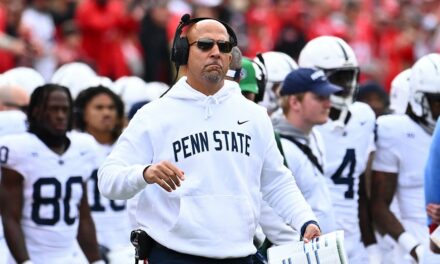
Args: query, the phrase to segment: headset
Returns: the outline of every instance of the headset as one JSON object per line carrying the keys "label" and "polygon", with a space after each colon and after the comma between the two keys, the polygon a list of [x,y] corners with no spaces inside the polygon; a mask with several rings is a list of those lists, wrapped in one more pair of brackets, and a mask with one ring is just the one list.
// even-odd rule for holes
{"label": "headset", "polygon": [[226,28],[229,35],[230,41],[233,46],[237,46],[237,38],[235,33],[233,29],[229,25],[222,21],[212,18],[204,17],[191,19],[189,14],[185,14],[181,17],[181,21],[176,29],[171,52],[171,59],[174,63],[177,71],[181,65],[186,65],[188,60],[189,52],[189,43],[187,37],[181,37],[181,34],[185,26],[196,23],[203,20],[214,20],[219,22]]}
{"label": "headset", "polygon": [[[179,74],[179,70],[180,66],[187,64],[189,53],[189,42],[187,37],[180,37],[184,27],[198,22],[204,20],[214,20],[220,22],[227,30],[229,36],[229,40],[233,46],[237,46],[237,38],[235,33],[233,29],[226,23],[220,20],[213,18],[204,17],[191,19],[189,14],[184,14],[181,18],[180,22],[177,26],[173,41],[171,53],[171,61],[174,63],[176,71],[174,82],[175,83]],[[171,85],[160,97],[161,99],[172,87]]]}

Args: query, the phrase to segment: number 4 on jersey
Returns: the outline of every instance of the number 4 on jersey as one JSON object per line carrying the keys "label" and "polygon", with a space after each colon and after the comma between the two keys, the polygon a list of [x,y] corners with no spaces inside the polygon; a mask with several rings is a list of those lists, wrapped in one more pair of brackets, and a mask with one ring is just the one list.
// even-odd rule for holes
{"label": "number 4 on jersey", "polygon": [[[353,187],[354,183],[354,179],[353,176],[356,163],[355,149],[347,149],[345,155],[341,164],[334,174],[331,177],[332,181],[333,179],[334,184],[344,184],[348,185],[348,189],[344,194],[345,198],[349,199],[353,199],[354,197],[354,191]],[[348,173],[347,177],[343,177],[343,172],[346,171],[347,165],[348,167]]]}

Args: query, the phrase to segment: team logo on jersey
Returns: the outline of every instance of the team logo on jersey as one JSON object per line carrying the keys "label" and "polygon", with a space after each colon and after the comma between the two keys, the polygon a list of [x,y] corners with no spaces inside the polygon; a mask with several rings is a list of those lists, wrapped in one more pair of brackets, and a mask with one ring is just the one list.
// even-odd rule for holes
{"label": "team logo on jersey", "polygon": [[242,121],[238,120],[237,123],[239,125],[245,124],[246,123],[250,121],[248,120],[246,120]]}

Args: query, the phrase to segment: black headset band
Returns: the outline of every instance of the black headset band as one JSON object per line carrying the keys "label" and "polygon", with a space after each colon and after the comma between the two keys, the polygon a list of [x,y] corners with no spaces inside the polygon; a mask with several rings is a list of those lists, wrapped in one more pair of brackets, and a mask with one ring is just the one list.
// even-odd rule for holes
{"label": "black headset band", "polygon": [[214,18],[206,17],[202,17],[185,20],[184,18],[186,14],[182,16],[181,20],[177,29],[176,30],[176,34],[179,33],[179,35],[174,37],[176,38],[180,37],[180,35],[182,32],[184,27],[188,26],[189,25],[197,23],[203,20],[212,20],[220,22],[227,30],[228,33],[231,40],[231,42],[235,47],[237,44],[237,38],[235,33],[233,29],[226,23],[220,20]]}
{"label": "black headset band", "polygon": [[182,16],[178,26],[177,26],[172,46],[171,56],[171,60],[176,64],[176,68],[182,65],[186,64],[188,48],[188,41],[186,37],[181,37],[182,32],[184,27],[193,24],[197,23],[203,20],[214,20],[220,22],[226,29],[228,33],[231,42],[233,46],[237,46],[237,38],[235,33],[233,29],[226,23],[220,20],[213,18],[205,17],[195,18],[191,19],[189,13]]}

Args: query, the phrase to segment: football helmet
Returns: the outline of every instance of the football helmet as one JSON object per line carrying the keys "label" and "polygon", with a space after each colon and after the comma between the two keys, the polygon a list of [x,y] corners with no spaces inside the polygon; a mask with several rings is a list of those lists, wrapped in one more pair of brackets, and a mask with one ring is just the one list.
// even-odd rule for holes
{"label": "football helmet", "polygon": [[167,86],[162,85],[157,82],[151,83],[147,83],[139,77],[135,76],[125,76],[120,78],[114,82],[112,89],[115,93],[119,95],[123,101],[125,106],[125,113],[128,114],[131,108],[135,103],[143,101],[147,101],[149,102],[157,98],[166,90]]}
{"label": "football helmet", "polygon": [[421,57],[413,66],[411,70],[410,81],[410,104],[413,114],[420,118],[425,124],[427,126],[428,132],[432,132],[435,126],[438,114],[432,112],[431,103],[435,101],[440,102],[440,54],[432,53]]}
{"label": "football helmet", "polygon": [[85,89],[96,85],[98,76],[94,70],[91,67],[84,63],[78,62],[63,64],[59,69],[57,69],[51,79],[52,83],[61,85],[67,87],[70,91],[73,99],[75,99],[80,92]]}
{"label": "football helmet", "polygon": [[[266,82],[264,91],[264,95],[260,104],[267,108],[270,114],[279,108],[278,101],[278,92],[280,88],[282,83],[287,75],[292,71],[298,69],[298,65],[289,55],[282,52],[272,51],[261,53],[261,57],[257,56],[254,60],[259,66],[264,65]],[[259,69],[256,69],[257,76]]]}
{"label": "football helmet", "polygon": [[3,73],[2,77],[3,83],[14,84],[19,86],[25,89],[30,95],[38,87],[44,85],[46,82],[41,74],[32,68],[26,67],[17,67],[7,71]]}
{"label": "football helmet", "polygon": [[332,36],[320,36],[308,42],[299,55],[299,67],[320,69],[324,71],[329,81],[332,83],[342,87],[343,91],[336,93],[330,97],[332,107],[346,112],[348,107],[353,101],[358,88],[359,71],[359,67],[357,59],[353,50],[343,39]]}
{"label": "football helmet", "polygon": [[391,83],[390,94],[390,107],[389,107],[393,114],[405,114],[409,102],[410,92],[410,81],[411,69],[406,69],[400,73],[393,79]]}

